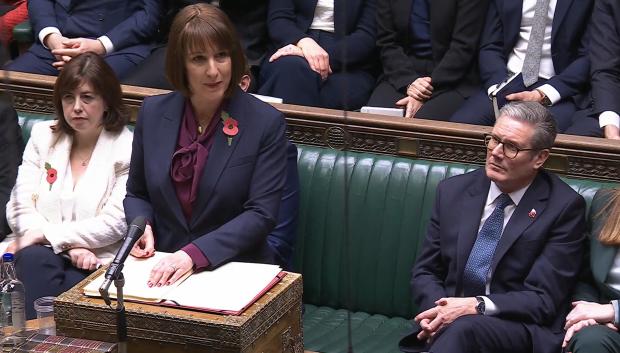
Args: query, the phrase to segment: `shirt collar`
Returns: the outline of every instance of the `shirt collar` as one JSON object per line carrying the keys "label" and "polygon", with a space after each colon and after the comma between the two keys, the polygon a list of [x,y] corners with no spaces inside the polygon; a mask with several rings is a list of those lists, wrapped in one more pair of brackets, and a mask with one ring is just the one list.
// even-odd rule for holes
{"label": "shirt collar", "polygon": [[[492,181],[491,181],[486,203],[487,206],[493,204],[497,198],[502,192],[496,184]],[[516,207],[517,206],[527,190],[531,184],[531,182],[524,187],[519,189],[508,194],[511,199]]]}

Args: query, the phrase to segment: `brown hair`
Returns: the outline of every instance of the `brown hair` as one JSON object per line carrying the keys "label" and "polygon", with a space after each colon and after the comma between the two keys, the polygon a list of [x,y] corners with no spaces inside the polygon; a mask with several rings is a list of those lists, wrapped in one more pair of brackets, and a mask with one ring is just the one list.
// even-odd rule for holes
{"label": "brown hair", "polygon": [[107,110],[102,121],[103,126],[107,131],[118,132],[122,130],[129,120],[129,114],[122,102],[122,93],[120,83],[114,72],[101,56],[88,52],[75,57],[65,64],[54,85],[53,100],[55,107],[58,120],[54,127],[54,131],[60,131],[71,135],[75,132],[65,119],[62,104],[62,98],[66,93],[71,93],[82,84],[86,82],[90,84],[96,94],[100,95],[107,106]]}
{"label": "brown hair", "polygon": [[615,189],[607,191],[611,194],[611,196],[608,202],[596,216],[600,217],[605,214],[606,219],[599,235],[599,241],[606,245],[620,245],[620,187],[616,187]]}
{"label": "brown hair", "polygon": [[185,60],[189,52],[193,50],[204,50],[208,48],[214,48],[227,51],[231,58],[232,67],[231,80],[224,96],[229,97],[243,76],[246,66],[246,60],[238,38],[232,23],[224,13],[216,7],[205,3],[185,6],[177,15],[171,25],[166,54],[166,76],[173,86],[187,97],[191,95],[186,74]]}

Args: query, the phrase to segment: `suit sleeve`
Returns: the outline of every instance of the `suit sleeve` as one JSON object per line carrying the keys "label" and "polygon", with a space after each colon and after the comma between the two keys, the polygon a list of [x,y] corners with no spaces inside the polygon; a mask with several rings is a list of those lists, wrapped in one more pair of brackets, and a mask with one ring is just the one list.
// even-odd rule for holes
{"label": "suit sleeve", "polygon": [[243,206],[243,211],[235,217],[215,230],[200,237],[193,242],[209,260],[209,268],[215,268],[246,252],[250,251],[258,244],[265,241],[268,234],[275,226],[283,188],[285,184],[286,174],[286,143],[284,118],[280,115],[277,119],[264,119],[271,122],[264,130],[260,147],[250,181],[248,197]]}
{"label": "suit sleeve", "polygon": [[[6,205],[9,199],[11,191],[16,181],[18,167],[21,161],[22,145],[22,138],[19,126],[16,111],[8,104],[0,101],[0,205]],[[11,232],[6,221],[6,207],[0,207],[0,237]]]}
{"label": "suit sleeve", "polygon": [[[376,0],[363,0],[359,7],[360,12],[357,16],[357,22],[354,29],[332,45],[323,47],[329,55],[330,65],[333,70],[339,71],[344,64],[351,65],[364,63],[369,61],[375,51],[376,45]],[[354,14],[350,12],[346,16],[351,16]],[[336,17],[336,20],[343,17]],[[341,2],[340,6],[344,6]]]}
{"label": "suit sleeve", "polygon": [[296,10],[293,0],[270,0],[268,14],[268,30],[271,40],[277,49],[289,44],[296,44],[298,41],[306,36],[305,30],[300,29],[296,23]]}
{"label": "suit sleeve", "polygon": [[448,49],[442,59],[436,66],[432,73],[432,84],[436,87],[449,87],[459,83],[470,70],[471,66],[475,64],[478,53],[478,46],[488,4],[488,0],[459,0],[457,3],[457,10],[456,21],[452,33],[452,39]]}
{"label": "suit sleeve", "polygon": [[58,28],[59,26],[56,20],[54,4],[54,1],[50,0],[28,0],[28,14],[30,22],[34,30],[36,36],[43,28],[48,27],[54,27]]}
{"label": "suit sleeve", "polygon": [[138,216],[143,216],[152,224],[154,224],[153,209],[150,200],[145,177],[144,158],[143,142],[144,120],[149,115],[146,112],[149,99],[145,99],[142,106],[139,111],[134,133],[129,173],[126,188],[126,195],[123,202],[126,221],[131,222]]}
{"label": "suit sleeve", "polygon": [[126,19],[104,34],[110,39],[114,46],[115,51],[131,46],[150,42],[156,33],[162,11],[161,1],[155,0],[139,0],[140,5],[134,8],[133,13],[126,18]]}
{"label": "suit sleeve", "polygon": [[443,283],[447,275],[447,270],[441,255],[440,226],[440,218],[442,187],[443,182],[437,187],[435,203],[421,252],[416,263],[413,268],[411,285],[414,301],[418,306],[419,310],[422,311],[435,307],[435,301],[443,297],[448,297]]}
{"label": "suit sleeve", "polygon": [[565,298],[574,288],[574,282],[578,275],[581,264],[585,227],[584,222],[585,202],[581,196],[577,196],[568,202],[548,231],[547,241],[541,253],[536,259],[524,281],[525,290],[488,295],[489,299],[495,303],[499,311],[498,317],[544,325],[552,323],[561,310],[559,306],[565,304]]}
{"label": "suit sleeve", "polygon": [[613,16],[618,14],[610,4],[610,1],[601,0],[595,2],[595,7],[592,15],[590,56],[591,60],[591,82],[595,113],[600,113],[604,111],[612,111],[620,114],[620,102],[617,97],[620,97],[620,37],[617,25],[619,19]]}
{"label": "suit sleeve", "polygon": [[486,90],[491,86],[504,80],[508,76],[507,65],[507,59],[503,49],[504,45],[503,40],[503,27],[497,5],[496,0],[491,0],[489,6],[486,17],[486,21],[482,33],[480,41],[479,62],[480,76]]}

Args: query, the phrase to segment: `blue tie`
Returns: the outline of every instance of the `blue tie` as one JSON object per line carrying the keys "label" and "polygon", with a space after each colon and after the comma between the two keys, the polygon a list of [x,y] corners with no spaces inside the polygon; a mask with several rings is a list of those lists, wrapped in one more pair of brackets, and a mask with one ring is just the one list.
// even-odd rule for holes
{"label": "blue tie", "polygon": [[507,194],[503,193],[496,198],[496,207],[483,225],[478,235],[470,254],[464,270],[463,279],[463,291],[465,296],[485,295],[487,276],[496,247],[501,237],[504,219],[504,209],[513,202]]}

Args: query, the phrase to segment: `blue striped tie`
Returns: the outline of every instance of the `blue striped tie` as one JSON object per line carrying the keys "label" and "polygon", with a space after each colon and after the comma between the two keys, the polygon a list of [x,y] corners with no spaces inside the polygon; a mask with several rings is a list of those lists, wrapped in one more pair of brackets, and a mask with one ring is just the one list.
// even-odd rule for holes
{"label": "blue striped tie", "polygon": [[484,295],[487,277],[495,250],[502,234],[504,218],[504,209],[513,202],[507,194],[503,193],[496,198],[496,206],[491,215],[487,218],[478,235],[470,254],[464,270],[463,279],[463,291],[465,296]]}

